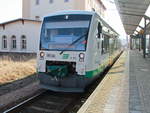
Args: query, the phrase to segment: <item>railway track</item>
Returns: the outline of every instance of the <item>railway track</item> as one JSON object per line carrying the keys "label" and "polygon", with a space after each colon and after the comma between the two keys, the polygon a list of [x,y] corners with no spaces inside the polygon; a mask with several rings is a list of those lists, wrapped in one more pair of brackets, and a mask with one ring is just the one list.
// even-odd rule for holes
{"label": "railway track", "polygon": [[90,85],[85,92],[86,93],[79,94],[81,93],[63,93],[57,92],[59,93],[48,91],[42,91],[39,93],[15,106],[10,108],[10,109],[5,110],[3,113],[69,113],[70,111],[74,111],[74,113],[78,111],[78,110],[90,95],[105,76],[108,71],[115,62],[120,56],[123,53],[121,52],[116,58],[110,67],[106,68],[106,69],[102,74],[101,72],[101,77],[94,82]]}
{"label": "railway track", "polygon": [[80,97],[80,94],[64,93],[59,93],[47,91],[43,92],[42,92],[24,101],[17,105],[12,107],[12,108],[6,110],[2,113],[63,113],[67,112],[67,111],[73,104],[78,97]]}

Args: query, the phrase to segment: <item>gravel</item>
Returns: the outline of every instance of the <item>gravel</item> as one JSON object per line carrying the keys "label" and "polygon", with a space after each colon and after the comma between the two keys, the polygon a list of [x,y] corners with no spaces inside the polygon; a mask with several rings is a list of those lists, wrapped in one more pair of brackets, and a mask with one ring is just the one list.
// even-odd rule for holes
{"label": "gravel", "polygon": [[3,85],[0,85],[0,112],[7,106],[11,105],[10,104],[12,105],[18,101],[22,99],[30,96],[34,94],[40,90],[39,83],[38,78],[37,80],[37,75],[34,75],[30,76],[26,78],[19,80],[15,81],[15,82]]}

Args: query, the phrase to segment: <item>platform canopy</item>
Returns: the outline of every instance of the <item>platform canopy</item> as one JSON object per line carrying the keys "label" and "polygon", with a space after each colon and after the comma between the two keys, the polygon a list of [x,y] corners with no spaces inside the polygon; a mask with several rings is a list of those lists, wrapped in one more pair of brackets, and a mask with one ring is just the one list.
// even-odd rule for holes
{"label": "platform canopy", "polygon": [[146,34],[150,34],[150,17],[146,17],[149,19],[149,24],[148,22],[147,27]]}
{"label": "platform canopy", "polygon": [[123,23],[125,30],[128,35],[132,35],[138,26],[147,9],[150,3],[150,0],[115,0],[115,4],[116,4],[118,10],[121,17],[121,19]]}

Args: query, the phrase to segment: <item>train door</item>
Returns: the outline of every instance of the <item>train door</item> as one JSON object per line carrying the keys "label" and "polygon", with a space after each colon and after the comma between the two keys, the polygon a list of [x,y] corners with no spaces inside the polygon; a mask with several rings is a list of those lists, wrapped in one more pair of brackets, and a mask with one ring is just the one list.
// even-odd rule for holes
{"label": "train door", "polygon": [[101,60],[101,44],[102,30],[102,26],[100,22],[98,20],[96,30],[96,47],[95,45],[96,49],[95,47],[96,51],[96,54],[97,52],[96,57],[97,58],[95,58],[97,66],[98,66],[102,63],[100,62]]}

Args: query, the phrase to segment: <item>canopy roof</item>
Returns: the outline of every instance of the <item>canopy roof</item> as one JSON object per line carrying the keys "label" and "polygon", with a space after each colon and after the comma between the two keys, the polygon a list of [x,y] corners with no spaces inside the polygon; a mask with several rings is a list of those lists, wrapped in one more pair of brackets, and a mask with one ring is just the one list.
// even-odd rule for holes
{"label": "canopy roof", "polygon": [[116,5],[118,10],[121,17],[121,19],[123,23],[126,33],[129,35],[133,34],[136,29],[138,26],[148,7],[150,3],[150,0],[115,0]]}

